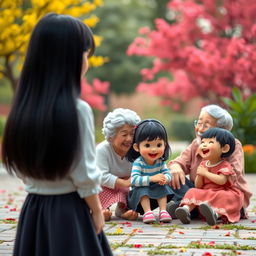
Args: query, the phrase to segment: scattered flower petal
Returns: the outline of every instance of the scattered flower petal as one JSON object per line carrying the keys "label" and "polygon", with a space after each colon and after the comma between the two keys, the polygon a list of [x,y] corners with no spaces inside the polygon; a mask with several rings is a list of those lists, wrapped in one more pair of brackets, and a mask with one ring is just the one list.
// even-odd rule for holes
{"label": "scattered flower petal", "polygon": [[213,255],[209,252],[206,252],[201,255],[203,256],[211,256]]}
{"label": "scattered flower petal", "polygon": [[223,236],[231,236],[231,234],[232,233],[228,232]]}
{"label": "scattered flower petal", "polygon": [[121,227],[118,227],[116,230],[117,235],[118,234],[123,233],[123,231]]}
{"label": "scattered flower petal", "polygon": [[134,248],[141,248],[143,246],[140,244],[134,244]]}
{"label": "scattered flower petal", "polygon": [[180,231],[179,234],[183,234],[181,235],[186,234],[184,232]]}

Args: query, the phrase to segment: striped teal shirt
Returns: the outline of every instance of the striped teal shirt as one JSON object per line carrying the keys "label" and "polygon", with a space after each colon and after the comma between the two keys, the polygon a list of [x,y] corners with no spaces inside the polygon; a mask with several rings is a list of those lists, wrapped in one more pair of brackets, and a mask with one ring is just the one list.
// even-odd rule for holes
{"label": "striped teal shirt", "polygon": [[149,186],[150,182],[149,180],[150,176],[153,176],[157,174],[163,173],[168,181],[169,183],[171,179],[171,174],[164,161],[159,159],[156,161],[154,165],[149,165],[144,161],[143,157],[139,156],[134,162],[132,168],[131,178],[131,182],[132,186],[137,186],[135,187],[144,186]]}

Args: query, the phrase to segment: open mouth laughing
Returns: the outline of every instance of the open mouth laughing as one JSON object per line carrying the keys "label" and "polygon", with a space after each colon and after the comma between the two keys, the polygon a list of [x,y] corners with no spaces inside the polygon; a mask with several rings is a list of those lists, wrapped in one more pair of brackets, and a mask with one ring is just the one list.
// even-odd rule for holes
{"label": "open mouth laughing", "polygon": [[157,157],[158,154],[156,153],[154,154],[150,153],[152,154],[148,154],[150,158],[154,158]]}
{"label": "open mouth laughing", "polygon": [[209,153],[209,149],[202,149],[202,150],[203,155],[207,155],[205,154]]}

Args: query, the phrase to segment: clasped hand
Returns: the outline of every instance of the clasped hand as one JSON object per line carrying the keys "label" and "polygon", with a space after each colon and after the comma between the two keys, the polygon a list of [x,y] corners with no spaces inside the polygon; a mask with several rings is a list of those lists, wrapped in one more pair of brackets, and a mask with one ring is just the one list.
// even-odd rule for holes
{"label": "clasped hand", "polygon": [[197,169],[197,175],[205,176],[206,174],[207,172],[208,174],[208,169],[205,167],[201,165],[199,165],[199,167]]}
{"label": "clasped hand", "polygon": [[150,177],[150,181],[153,182],[158,183],[160,185],[165,185],[167,183],[167,179],[164,174],[160,173],[161,174],[157,174],[155,175]]}

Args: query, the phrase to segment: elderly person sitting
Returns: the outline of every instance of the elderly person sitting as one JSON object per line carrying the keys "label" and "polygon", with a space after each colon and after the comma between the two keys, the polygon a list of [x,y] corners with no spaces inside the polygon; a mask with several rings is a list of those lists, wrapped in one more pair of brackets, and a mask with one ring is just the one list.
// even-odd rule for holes
{"label": "elderly person sitting", "polygon": [[110,220],[112,213],[109,208],[112,204],[117,203],[115,211],[115,215],[124,219],[133,220],[137,219],[138,215],[135,211],[127,209],[127,197],[131,184],[130,178],[132,165],[125,157],[125,156],[129,149],[133,140],[134,130],[135,126],[140,122],[140,117],[133,111],[128,109],[118,108],[108,114],[103,121],[103,128],[102,130],[105,137],[104,141],[97,145],[96,150],[96,164],[102,173],[102,187],[103,191],[99,194],[99,196],[103,209],[103,213],[106,221]]}
{"label": "elderly person sitting", "polygon": [[[188,147],[174,160],[170,161],[168,165],[173,175],[171,182],[171,184],[176,194],[174,198],[167,205],[167,210],[172,217],[175,218],[175,211],[184,195],[189,188],[194,187],[194,183],[197,171],[202,159],[198,151],[201,140],[201,134],[211,127],[218,127],[231,130],[233,126],[233,120],[230,114],[224,109],[217,105],[207,105],[201,109],[199,117],[195,122],[195,129],[196,137]],[[250,198],[252,194],[249,190],[247,182],[245,179],[244,166],[244,155],[241,143],[237,138],[236,140],[236,144],[234,153],[226,159],[233,167],[237,177],[238,185],[238,189],[241,190],[244,195],[244,200],[243,207],[241,210],[241,218],[246,218],[247,216],[245,209],[248,207]],[[184,175],[189,175],[190,179],[189,181]]]}

